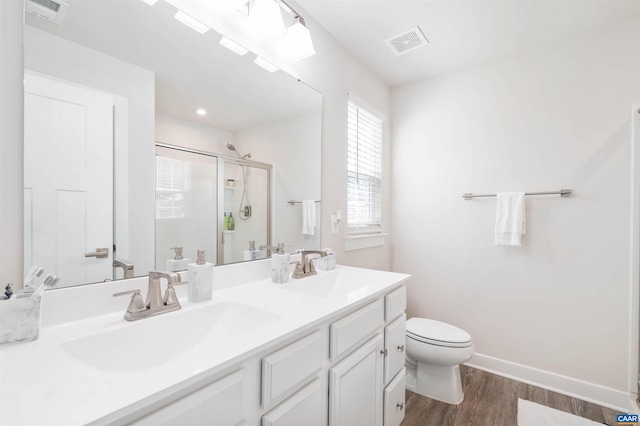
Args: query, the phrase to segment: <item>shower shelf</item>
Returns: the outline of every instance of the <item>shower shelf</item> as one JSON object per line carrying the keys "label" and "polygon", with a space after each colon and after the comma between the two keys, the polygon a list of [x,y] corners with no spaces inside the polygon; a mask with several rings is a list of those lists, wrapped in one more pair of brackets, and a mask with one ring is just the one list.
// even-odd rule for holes
{"label": "shower shelf", "polygon": [[224,189],[234,190],[237,188],[234,186],[224,186]]}

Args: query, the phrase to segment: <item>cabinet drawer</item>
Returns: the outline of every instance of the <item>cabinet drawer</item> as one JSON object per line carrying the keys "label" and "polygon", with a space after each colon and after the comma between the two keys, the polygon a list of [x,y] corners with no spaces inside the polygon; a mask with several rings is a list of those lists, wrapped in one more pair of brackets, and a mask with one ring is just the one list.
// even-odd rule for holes
{"label": "cabinet drawer", "polygon": [[374,302],[354,312],[331,324],[330,329],[330,359],[334,360],[344,354],[358,343],[375,332],[375,330],[382,326],[384,322],[384,308],[382,299],[379,299]]}
{"label": "cabinet drawer", "polygon": [[385,347],[386,351],[385,364],[385,384],[389,382],[405,365],[406,324],[406,315],[403,314],[389,325],[385,327]]}
{"label": "cabinet drawer", "polygon": [[132,424],[139,426],[173,426],[213,424],[223,426],[235,426],[243,423],[245,419],[244,400],[244,390],[245,370],[242,369],[210,384],[156,411]]}
{"label": "cabinet drawer", "polygon": [[385,321],[388,322],[396,318],[405,312],[406,304],[406,288],[407,287],[403,286],[385,296]]}
{"label": "cabinet drawer", "polygon": [[384,394],[384,426],[399,426],[403,420],[405,415],[405,370],[404,367],[401,371],[385,389]]}
{"label": "cabinet drawer", "polygon": [[301,387],[315,374],[322,368],[322,331],[317,331],[273,353],[262,359],[262,405],[266,410],[284,398],[292,394]]}
{"label": "cabinet drawer", "polygon": [[324,407],[322,399],[321,380],[318,378],[293,395],[283,403],[262,417],[262,426],[297,426],[301,425],[310,426],[321,426],[325,424],[324,419]]}

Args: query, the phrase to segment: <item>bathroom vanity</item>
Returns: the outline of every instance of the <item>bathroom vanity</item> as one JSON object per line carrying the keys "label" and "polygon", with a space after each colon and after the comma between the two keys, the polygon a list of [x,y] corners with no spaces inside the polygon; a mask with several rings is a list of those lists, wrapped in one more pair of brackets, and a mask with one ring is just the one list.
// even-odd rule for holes
{"label": "bathroom vanity", "polygon": [[[231,265],[215,268],[213,301],[193,305],[186,301],[186,286],[177,287],[182,310],[130,323],[122,319],[128,300],[110,297],[112,292],[147,287],[142,277],[106,285],[95,285],[53,291],[45,294],[42,329],[39,341],[0,347],[0,425],[115,424],[157,425],[211,424],[222,425],[371,425],[398,426],[404,417],[404,373],[406,282],[410,275],[340,266],[331,271],[320,271],[317,275],[283,284],[272,284],[269,279],[255,279],[268,276],[269,261],[258,261],[252,266],[256,274],[239,273],[245,265]],[[101,300],[91,314],[90,305]]]}

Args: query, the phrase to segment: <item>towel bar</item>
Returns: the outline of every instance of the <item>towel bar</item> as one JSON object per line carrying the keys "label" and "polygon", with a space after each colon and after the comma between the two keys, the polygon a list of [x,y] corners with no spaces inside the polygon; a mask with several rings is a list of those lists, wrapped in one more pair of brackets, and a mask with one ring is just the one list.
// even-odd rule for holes
{"label": "towel bar", "polygon": [[[560,191],[542,192],[528,192],[524,194],[527,195],[559,195],[562,197],[568,197],[572,195],[572,189],[561,189]],[[498,194],[478,194],[466,193],[461,196],[466,200],[470,200],[471,198],[482,197],[494,197]]]}

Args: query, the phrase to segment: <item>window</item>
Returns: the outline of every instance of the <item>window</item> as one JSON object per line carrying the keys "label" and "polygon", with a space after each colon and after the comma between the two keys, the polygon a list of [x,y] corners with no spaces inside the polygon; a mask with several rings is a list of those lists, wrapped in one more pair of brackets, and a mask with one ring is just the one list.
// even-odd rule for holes
{"label": "window", "polygon": [[184,218],[186,215],[186,196],[190,189],[190,164],[187,162],[159,156],[156,156],[156,218],[161,219],[169,219]]}
{"label": "window", "polygon": [[347,172],[348,176],[347,191],[347,226],[350,234],[372,234],[381,232],[381,212],[382,144],[382,128],[383,118],[372,110],[363,107],[363,103],[355,100],[350,96],[348,103],[348,163]]}

